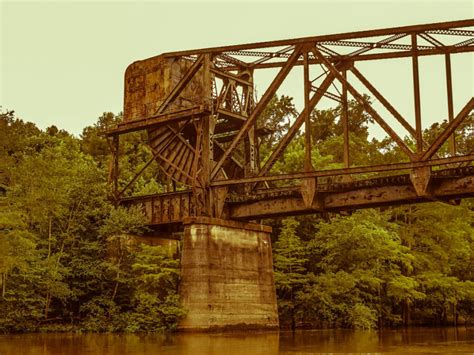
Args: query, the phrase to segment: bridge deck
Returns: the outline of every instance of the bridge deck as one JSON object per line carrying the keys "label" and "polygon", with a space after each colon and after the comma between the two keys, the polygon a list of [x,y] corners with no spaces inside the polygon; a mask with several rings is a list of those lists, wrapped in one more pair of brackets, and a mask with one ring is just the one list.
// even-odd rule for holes
{"label": "bridge deck", "polygon": [[[251,220],[270,217],[306,214],[322,212],[337,212],[365,208],[435,201],[443,201],[447,202],[466,197],[474,197],[474,166],[439,170],[433,172],[430,180],[429,193],[425,196],[419,196],[415,190],[408,174],[388,176],[342,183],[329,181],[318,185],[316,197],[310,207],[306,207],[302,198],[299,186],[259,190],[255,193],[250,195],[240,194],[229,194],[225,203],[224,214],[225,218],[240,220]],[[121,203],[126,206],[141,205],[151,225],[181,224],[185,218],[193,216],[191,199],[192,195],[191,189],[177,192],[122,199]]]}

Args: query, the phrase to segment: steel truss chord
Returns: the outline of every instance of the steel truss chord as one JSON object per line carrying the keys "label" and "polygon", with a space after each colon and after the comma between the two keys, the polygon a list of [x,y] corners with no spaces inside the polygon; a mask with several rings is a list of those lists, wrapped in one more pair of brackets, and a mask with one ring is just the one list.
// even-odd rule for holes
{"label": "steel truss chord", "polygon": [[211,182],[211,186],[227,186],[247,184],[254,184],[275,181],[296,180],[308,178],[337,176],[362,174],[366,173],[387,172],[413,169],[416,168],[438,166],[466,162],[474,162],[474,154],[468,154],[468,155],[445,158],[399,163],[375,165],[355,167],[335,169],[331,169],[306,172],[301,172],[260,176],[235,179],[221,180],[216,180]]}
{"label": "steel truss chord", "polygon": [[358,39],[366,39],[371,37],[390,36],[405,33],[427,33],[434,34],[474,36],[474,31],[464,29],[474,26],[474,19],[468,19],[466,20],[453,21],[445,22],[417,25],[361,31],[299,38],[243,44],[199,49],[165,53],[164,57],[173,57],[206,53],[211,53],[215,54],[225,52],[250,51],[254,51],[256,55],[262,57],[269,53],[268,51],[258,51],[263,48],[282,47],[287,46],[321,42],[338,41],[355,41]]}

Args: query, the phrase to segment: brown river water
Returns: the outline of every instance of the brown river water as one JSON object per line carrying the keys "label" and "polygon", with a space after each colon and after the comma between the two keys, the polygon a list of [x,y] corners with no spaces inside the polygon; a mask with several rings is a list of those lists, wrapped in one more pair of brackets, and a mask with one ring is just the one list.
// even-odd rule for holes
{"label": "brown river water", "polygon": [[66,333],[44,334],[0,335],[0,355],[39,355],[88,354],[92,355],[153,354],[161,354],[232,355],[237,354],[250,355],[335,353],[401,353],[448,354],[452,353],[463,354],[474,354],[474,327],[461,327],[457,328],[425,328],[385,329],[381,331],[325,330],[305,330],[297,331],[238,333],[212,334],[181,334],[159,335],[109,334],[70,334]]}

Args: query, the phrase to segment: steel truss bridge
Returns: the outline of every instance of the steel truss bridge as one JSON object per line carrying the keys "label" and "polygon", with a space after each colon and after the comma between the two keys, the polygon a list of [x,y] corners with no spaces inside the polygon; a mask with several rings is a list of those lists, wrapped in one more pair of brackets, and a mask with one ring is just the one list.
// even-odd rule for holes
{"label": "steel truss bridge", "polygon": [[[130,64],[125,75],[124,121],[106,132],[113,154],[113,168],[111,173],[116,201],[125,205],[141,205],[149,220],[149,224],[159,230],[179,226],[186,218],[202,216],[228,219],[249,220],[278,216],[326,212],[337,212],[363,208],[430,201],[455,202],[462,198],[474,196],[474,179],[473,152],[461,154],[456,150],[456,130],[467,123],[472,134],[474,98],[469,98],[459,111],[454,110],[453,97],[456,83],[452,79],[453,55],[474,52],[474,20],[458,21],[373,30],[167,53]],[[356,100],[404,154],[404,161],[393,164],[355,166],[351,165],[349,98]],[[302,66],[301,91],[304,95],[304,107],[265,161],[260,158],[259,145],[269,129],[259,126],[258,119],[292,69]],[[312,165],[311,113],[324,98],[333,100],[342,107],[341,119],[343,127],[343,160],[339,169],[317,170]],[[420,92],[420,57],[441,56],[444,60],[445,79],[431,84],[444,87],[447,111],[439,115],[447,118],[447,124],[431,143],[424,142]],[[411,63],[412,78],[399,94],[414,102],[414,116],[407,119],[360,70],[359,62],[371,63],[406,57]],[[126,133],[147,130],[147,142],[153,157],[131,180],[121,186],[119,182],[119,165],[120,137]],[[157,162],[164,182],[173,182],[174,191],[156,195],[124,197],[136,180],[153,162]],[[271,169],[304,125],[305,165],[299,170],[275,175]],[[259,100],[255,99],[254,72],[274,67],[272,81]],[[397,127],[402,127],[417,145],[411,147]],[[367,98],[366,93],[384,109],[385,117]],[[449,145],[449,153],[440,155],[439,150],[444,145]],[[332,92],[336,82],[342,88],[336,93]],[[472,73],[472,67],[465,72]]]}

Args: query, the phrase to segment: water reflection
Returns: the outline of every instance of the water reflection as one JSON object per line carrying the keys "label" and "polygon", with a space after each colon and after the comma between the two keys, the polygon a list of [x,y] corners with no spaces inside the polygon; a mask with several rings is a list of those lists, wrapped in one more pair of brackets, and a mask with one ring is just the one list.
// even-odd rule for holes
{"label": "water reflection", "polygon": [[41,334],[7,335],[0,336],[0,355],[56,355],[61,354],[81,355],[85,354],[96,355],[108,354],[112,355],[159,354],[175,355],[182,354],[217,355],[232,355],[236,354],[253,355],[325,353],[349,352],[354,353],[409,352],[450,353],[456,352],[474,353],[474,328],[415,328],[375,331],[327,330],[307,330],[292,332],[268,332],[213,334],[132,335],[110,334]]}

